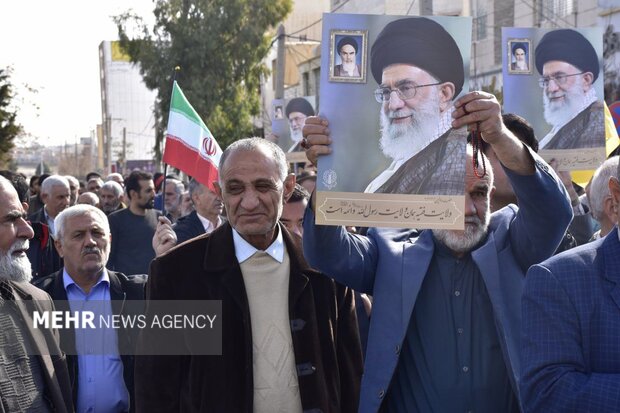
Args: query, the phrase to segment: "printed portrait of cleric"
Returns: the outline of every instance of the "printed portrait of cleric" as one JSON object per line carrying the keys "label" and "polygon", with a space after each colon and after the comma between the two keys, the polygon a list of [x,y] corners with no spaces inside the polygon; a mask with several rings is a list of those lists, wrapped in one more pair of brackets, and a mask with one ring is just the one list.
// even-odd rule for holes
{"label": "printed portrait of cleric", "polygon": [[530,73],[529,62],[529,42],[523,41],[510,41],[509,44],[509,50],[511,51],[510,62],[510,68],[509,73]]}
{"label": "printed portrait of cleric", "polygon": [[297,97],[290,100],[287,104],[285,110],[285,115],[288,120],[290,129],[290,137],[294,144],[288,149],[288,152],[300,151],[304,149],[299,146],[303,137],[302,134],[302,130],[305,123],[305,119],[309,116],[314,116],[315,112],[309,101],[302,97]]}
{"label": "printed portrait of cleric", "polygon": [[391,160],[391,164],[370,182],[364,192],[371,193],[428,194],[437,195],[460,195],[464,192],[465,160],[465,130],[455,130],[451,128],[453,101],[463,88],[464,80],[464,67],[462,55],[454,39],[443,26],[431,19],[416,17],[392,21],[383,28],[371,48],[370,57],[372,74],[379,86],[373,94],[380,107],[380,146],[385,156]]}
{"label": "printed portrait of cleric", "polygon": [[537,45],[535,52],[535,66],[541,76],[539,84],[543,91],[544,119],[553,128],[539,143],[540,149],[574,149],[600,147],[604,146],[605,139],[604,122],[604,103],[597,95],[593,85],[600,73],[599,58],[592,44],[578,31],[570,29],[558,29],[546,33]]}
{"label": "printed portrait of cleric", "polygon": [[358,63],[358,56],[360,49],[358,41],[352,36],[344,36],[337,41],[336,50],[341,63],[334,66],[334,76],[339,77],[361,77],[361,71],[360,66]]}

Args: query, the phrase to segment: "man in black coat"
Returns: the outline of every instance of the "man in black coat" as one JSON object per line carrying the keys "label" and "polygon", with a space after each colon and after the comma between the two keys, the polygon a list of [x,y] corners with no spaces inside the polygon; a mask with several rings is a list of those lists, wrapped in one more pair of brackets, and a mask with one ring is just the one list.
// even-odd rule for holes
{"label": "man in black coat", "polygon": [[[310,268],[304,259],[300,246],[278,222],[284,201],[290,196],[295,184],[295,175],[287,175],[288,167],[284,153],[277,145],[264,139],[253,138],[236,141],[220,157],[218,190],[226,207],[229,221],[210,234],[200,236],[176,247],[152,261],[147,289],[148,300],[220,300],[223,320],[221,355],[186,354],[142,356],[136,359],[136,406],[138,412],[258,412],[287,411],[357,412],[362,366],[361,351],[352,291]],[[141,354],[156,354],[160,344],[149,330],[143,330],[138,347]],[[194,342],[185,334],[177,343],[184,350],[192,350]],[[149,307],[146,318],[152,315]]]}
{"label": "man in black coat", "polygon": [[175,233],[177,237],[177,243],[179,244],[200,235],[211,232],[219,226],[222,222],[221,215],[223,211],[223,204],[221,199],[216,193],[206,186],[193,179],[189,182],[189,193],[195,210],[188,215],[180,218],[173,227]]}
{"label": "man in black coat", "polygon": [[[61,300],[56,304],[60,309],[75,311],[90,302],[110,302],[109,310],[111,314],[136,315],[141,313],[141,305],[135,305],[135,300],[140,301],[144,299],[145,274],[129,276],[105,269],[110,249],[110,231],[106,215],[96,207],[82,204],[67,208],[56,217],[56,246],[64,261],[64,268],[36,282],[36,286],[48,292],[54,300]],[[116,336],[117,348],[111,349],[105,347],[105,354],[89,353],[80,343],[96,342],[98,331],[86,329],[75,330],[61,329],[60,346],[66,352],[75,405],[79,411],[133,412],[133,350],[135,346],[137,331],[122,328],[110,330]],[[105,331],[109,338],[110,331]]]}

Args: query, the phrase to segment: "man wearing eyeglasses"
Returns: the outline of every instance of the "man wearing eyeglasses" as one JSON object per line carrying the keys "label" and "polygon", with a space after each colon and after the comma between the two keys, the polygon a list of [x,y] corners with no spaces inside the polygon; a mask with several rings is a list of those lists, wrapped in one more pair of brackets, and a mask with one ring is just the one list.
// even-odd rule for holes
{"label": "man wearing eyeglasses", "polygon": [[380,146],[383,152],[393,162],[381,173],[364,189],[368,193],[393,193],[453,195],[462,194],[465,171],[465,130],[451,129],[453,99],[461,92],[464,81],[463,59],[455,40],[439,23],[426,18],[406,18],[389,23],[377,37],[371,49],[371,71],[379,86],[374,95],[380,106],[381,129]]}
{"label": "man wearing eyeglasses", "polygon": [[604,103],[598,99],[593,84],[599,76],[599,59],[593,46],[581,33],[570,29],[560,29],[545,33],[535,50],[535,61],[537,70],[542,76],[539,80],[539,84],[543,91],[544,115],[546,122],[552,126],[551,130],[540,142],[541,149],[572,149],[598,147],[604,146],[605,139],[604,130]]}

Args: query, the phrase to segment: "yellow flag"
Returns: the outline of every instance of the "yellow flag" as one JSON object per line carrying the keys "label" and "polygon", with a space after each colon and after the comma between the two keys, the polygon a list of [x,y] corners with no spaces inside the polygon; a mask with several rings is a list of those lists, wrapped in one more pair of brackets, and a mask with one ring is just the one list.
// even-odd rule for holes
{"label": "yellow flag", "polygon": [[[620,140],[611,114],[606,103],[604,105],[605,118],[606,154],[608,157],[620,144]],[[571,171],[572,181],[585,188],[593,175],[594,170],[587,170],[585,171]]]}

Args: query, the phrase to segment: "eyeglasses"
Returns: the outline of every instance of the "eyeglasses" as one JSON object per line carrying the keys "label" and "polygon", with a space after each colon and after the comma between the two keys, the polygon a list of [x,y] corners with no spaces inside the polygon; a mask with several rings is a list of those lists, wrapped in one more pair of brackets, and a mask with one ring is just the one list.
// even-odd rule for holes
{"label": "eyeglasses", "polygon": [[377,102],[380,103],[389,102],[392,92],[396,92],[398,97],[402,100],[406,100],[411,99],[415,96],[418,88],[430,86],[440,85],[441,83],[428,84],[422,85],[417,85],[414,83],[403,83],[394,89],[388,88],[379,88],[374,91],[374,95]]}
{"label": "eyeglasses", "polygon": [[570,74],[560,74],[539,78],[538,81],[539,86],[544,89],[548,87],[549,84],[552,80],[559,86],[566,84],[568,76],[569,77],[580,75],[587,72],[580,72],[582,73]]}
{"label": "eyeglasses", "polygon": [[300,124],[305,122],[306,116],[294,116],[296,117],[289,118],[289,124]]}

